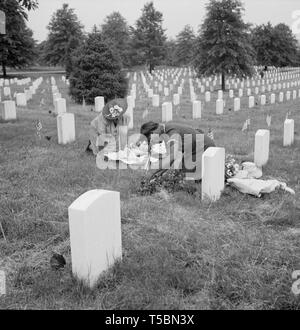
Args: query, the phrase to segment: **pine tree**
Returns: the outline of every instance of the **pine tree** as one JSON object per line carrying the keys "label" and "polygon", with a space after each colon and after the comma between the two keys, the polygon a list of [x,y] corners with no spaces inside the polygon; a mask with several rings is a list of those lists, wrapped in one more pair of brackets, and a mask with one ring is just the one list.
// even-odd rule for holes
{"label": "pine tree", "polygon": [[118,59],[102,38],[100,33],[94,30],[88,37],[84,44],[73,53],[73,58],[72,60],[74,64],[73,69],[70,75],[70,94],[77,103],[82,103],[83,98],[87,104],[94,104],[94,98],[98,96],[104,96],[105,101],[120,97],[121,98],[125,97],[127,93],[127,81],[121,69],[121,64]]}
{"label": "pine tree", "polygon": [[296,65],[297,59],[297,40],[293,34],[290,28],[286,25],[281,23],[273,27],[270,22],[265,25],[261,25],[257,26],[252,30],[251,39],[252,44],[256,54],[257,65],[261,65],[274,66],[279,67],[291,65]]}
{"label": "pine tree", "polygon": [[46,42],[44,52],[45,50],[44,57],[45,61],[51,65],[60,65],[65,67],[68,74],[71,70],[71,55],[74,50],[82,43],[84,38],[83,31],[83,27],[79,21],[77,16],[74,12],[75,9],[69,8],[68,4],[63,4],[63,7],[54,13],[48,26],[49,33]]}
{"label": "pine tree", "polygon": [[34,48],[35,48],[35,42],[33,38],[33,33],[26,25],[27,14],[25,10],[35,8],[36,5],[34,1],[21,1],[12,0],[8,1],[4,0],[0,0],[0,9],[5,12],[6,18],[6,34],[0,36],[0,61],[2,66],[3,76],[7,77],[6,69],[7,67],[20,68],[24,67],[32,63],[36,55]]}
{"label": "pine tree", "polygon": [[101,31],[102,39],[107,43],[114,53],[115,55],[119,57],[121,62],[123,66],[128,67],[130,64],[130,57],[129,53],[130,51],[129,47],[130,41],[130,36],[129,27],[124,17],[118,12],[114,12],[107,16],[105,20],[104,24],[101,25]]}
{"label": "pine tree", "polygon": [[141,17],[137,20],[136,24],[136,28],[133,28],[133,41],[132,45],[137,57],[139,64],[143,63],[149,65],[150,73],[151,73],[155,66],[160,64],[165,57],[165,45],[166,39],[165,32],[162,26],[163,16],[161,12],[157,11],[154,7],[153,2],[148,2],[143,8]]}
{"label": "pine tree", "polygon": [[176,62],[178,66],[186,66],[190,65],[193,61],[195,53],[195,43],[196,37],[191,26],[187,25],[186,25],[182,31],[177,35],[176,40]]}
{"label": "pine tree", "polygon": [[249,30],[249,25],[244,23],[242,18],[243,6],[239,0],[225,0],[219,1],[215,0],[211,0],[207,6],[207,15],[201,27],[199,36],[196,43],[196,55],[194,63],[195,69],[198,75],[209,75],[222,74],[222,89],[225,90],[225,75],[236,75],[241,77],[252,74],[253,68],[254,52],[250,43]]}

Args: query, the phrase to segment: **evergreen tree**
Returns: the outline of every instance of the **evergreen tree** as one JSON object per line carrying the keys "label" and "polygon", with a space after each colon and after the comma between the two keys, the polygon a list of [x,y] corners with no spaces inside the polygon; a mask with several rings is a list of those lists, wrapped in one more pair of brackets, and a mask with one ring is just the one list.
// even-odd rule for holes
{"label": "evergreen tree", "polygon": [[84,97],[87,104],[94,104],[94,98],[98,96],[104,96],[105,101],[120,97],[121,98],[125,97],[127,93],[127,81],[121,69],[121,64],[117,57],[103,40],[100,33],[94,30],[88,37],[84,44],[73,53],[73,69],[70,75],[70,94],[76,102],[81,103]]}
{"label": "evergreen tree", "polygon": [[177,66],[178,62],[176,55],[176,51],[177,47],[176,42],[174,39],[170,39],[166,41],[165,46],[165,55],[166,53],[165,59],[162,64],[166,65],[167,66]]}
{"label": "evergreen tree", "polygon": [[143,63],[149,65],[150,71],[151,73],[155,66],[160,64],[165,57],[165,45],[166,39],[165,32],[162,26],[163,16],[161,12],[157,11],[154,7],[153,2],[149,2],[143,7],[141,16],[136,23],[136,27],[132,29],[133,35],[133,41],[132,46],[139,64]]}
{"label": "evergreen tree", "polygon": [[178,66],[186,66],[190,65],[193,61],[193,60],[195,53],[195,43],[196,37],[191,26],[187,25],[186,25],[182,31],[177,35],[176,44],[176,61]]}
{"label": "evergreen tree", "polygon": [[26,25],[27,14],[25,10],[35,8],[36,5],[34,1],[22,1],[12,0],[8,1],[4,0],[0,0],[0,9],[5,12],[6,18],[6,34],[0,36],[0,60],[2,67],[3,77],[7,76],[6,67],[20,68],[24,67],[32,63],[36,55],[34,48],[35,48],[35,42],[33,38],[33,33]]}
{"label": "evergreen tree", "polygon": [[101,29],[102,39],[107,43],[114,53],[115,55],[119,57],[121,62],[122,62],[123,66],[128,67],[130,64],[130,54],[129,56],[130,51],[129,47],[130,43],[130,36],[129,27],[124,17],[118,12],[114,12],[107,16],[105,20],[104,24],[101,25]]}
{"label": "evergreen tree", "polygon": [[69,8],[68,4],[63,4],[63,7],[54,13],[48,26],[49,33],[46,41],[45,48],[44,58],[47,63],[51,65],[60,65],[65,67],[68,75],[71,70],[71,55],[74,50],[82,43],[84,38],[83,31],[83,27],[79,21],[77,16],[74,12],[75,9]]}
{"label": "evergreen tree", "polygon": [[263,65],[279,67],[291,65],[296,65],[297,59],[297,40],[288,26],[284,24],[278,24],[274,28],[270,22],[265,25],[260,25],[254,28],[252,31],[251,39],[253,47],[256,53],[256,59],[258,65]]}
{"label": "evergreen tree", "polygon": [[235,74],[239,76],[251,75],[253,71],[253,64],[254,52],[251,46],[249,35],[249,25],[245,24],[242,18],[243,6],[239,0],[225,0],[219,1],[215,0],[211,0],[206,8],[207,12],[206,18],[200,30],[200,34],[197,39],[196,48],[196,55],[194,63],[195,69],[198,75],[207,75],[222,74],[222,89],[225,90],[225,78],[226,74],[231,75]]}

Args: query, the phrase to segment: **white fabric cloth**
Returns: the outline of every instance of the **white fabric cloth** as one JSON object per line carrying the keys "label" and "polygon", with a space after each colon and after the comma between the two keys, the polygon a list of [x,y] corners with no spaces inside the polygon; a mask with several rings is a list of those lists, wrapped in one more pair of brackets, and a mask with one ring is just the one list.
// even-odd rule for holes
{"label": "white fabric cloth", "polygon": [[234,177],[227,180],[228,183],[243,193],[253,195],[260,198],[262,194],[266,193],[270,193],[274,191],[278,188],[288,192],[294,195],[295,191],[287,187],[286,183],[275,180],[259,180],[262,176],[262,170],[253,163],[249,162],[242,163],[242,169]]}

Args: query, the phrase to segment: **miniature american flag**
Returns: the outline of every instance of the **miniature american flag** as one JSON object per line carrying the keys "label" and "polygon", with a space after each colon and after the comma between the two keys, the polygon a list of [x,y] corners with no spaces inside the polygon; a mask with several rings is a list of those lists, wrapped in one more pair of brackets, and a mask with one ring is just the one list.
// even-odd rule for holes
{"label": "miniature american flag", "polygon": [[271,125],[271,121],[272,117],[269,115],[267,115],[266,121],[269,128]]}
{"label": "miniature american flag", "polygon": [[210,127],[207,135],[207,136],[213,140],[214,140],[214,134],[212,130],[211,129]]}
{"label": "miniature american flag", "polygon": [[248,122],[247,119],[243,125],[242,132],[246,131],[248,128]]}
{"label": "miniature american flag", "polygon": [[41,138],[41,136],[40,132],[42,129],[42,124],[40,120],[39,119],[36,123],[36,133],[39,138]]}

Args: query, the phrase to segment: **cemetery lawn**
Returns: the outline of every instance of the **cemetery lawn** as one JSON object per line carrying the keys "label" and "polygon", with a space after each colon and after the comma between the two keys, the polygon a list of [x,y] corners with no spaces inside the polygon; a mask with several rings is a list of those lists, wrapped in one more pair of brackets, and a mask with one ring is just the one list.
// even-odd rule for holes
{"label": "cemetery lawn", "polygon": [[[0,309],[253,309],[300,309],[300,299],[292,294],[292,272],[300,268],[300,99],[276,105],[268,105],[263,109],[258,106],[250,110],[246,107],[247,97],[242,99],[240,112],[234,113],[232,102],[228,98],[223,116],[215,116],[215,92],[210,106],[206,104],[201,120],[191,120],[192,107],[186,90],[181,106],[174,109],[174,118],[205,130],[213,129],[217,146],[226,147],[226,153],[239,155],[253,161],[254,136],[257,129],[267,129],[266,118],[267,112],[272,114],[270,154],[270,160],[263,170],[265,178],[274,178],[284,181],[297,192],[295,196],[278,191],[259,199],[239,192],[227,187],[219,201],[215,203],[202,202],[200,198],[183,192],[173,194],[161,193],[150,196],[139,196],[136,191],[143,172],[130,170],[114,171],[101,171],[96,168],[94,156],[84,153],[88,140],[88,127],[95,114],[88,105],[85,110],[67,99],[67,111],[75,113],[76,129],[76,142],[66,146],[57,145],[56,118],[47,111],[53,110],[50,89],[45,80],[26,109],[17,109],[17,121],[9,123],[0,122],[0,219],[6,239],[0,234],[0,270],[5,270],[7,277],[7,295],[0,297]],[[71,268],[68,226],[68,207],[80,195],[91,189],[105,189],[121,191],[123,260],[101,277],[94,291],[85,288],[71,276]],[[136,133],[142,121],[142,113],[148,105],[151,114],[146,118],[160,120],[160,108],[152,109],[144,96],[138,90],[139,101],[134,112]],[[295,143],[293,147],[283,148],[283,124],[287,111],[291,112],[290,118],[295,119]],[[62,270],[57,271],[51,270],[49,261],[53,251],[64,254],[68,265]],[[39,118],[43,125],[41,141],[36,137],[35,123]],[[252,123],[249,132],[241,132],[244,121],[250,117]],[[63,97],[68,94],[62,81],[57,79]],[[47,105],[39,106],[43,97]]]}

